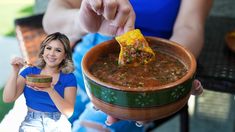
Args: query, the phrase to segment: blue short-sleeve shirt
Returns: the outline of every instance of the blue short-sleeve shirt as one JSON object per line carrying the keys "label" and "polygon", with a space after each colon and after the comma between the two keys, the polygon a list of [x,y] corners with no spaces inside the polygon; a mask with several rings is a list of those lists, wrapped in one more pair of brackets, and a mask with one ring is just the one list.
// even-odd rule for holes
{"label": "blue short-sleeve shirt", "polygon": [[[30,88],[25,85],[24,90],[23,92],[26,100],[26,105],[32,109],[44,112],[59,112],[59,111],[51,99],[48,93],[40,91],[36,91]],[[57,83],[55,84],[54,89],[58,92],[60,96],[64,98],[64,91],[66,87],[77,87],[77,84],[76,79],[73,73],[66,74],[61,72],[60,73],[59,78]],[[39,74],[41,73],[41,69],[36,67],[28,67],[24,69],[20,74],[22,77],[26,78],[27,75],[32,74]]]}
{"label": "blue short-sleeve shirt", "polygon": [[[144,36],[153,36],[168,39],[171,37],[173,31],[173,27],[178,14],[181,2],[181,0],[130,0],[130,4],[131,3],[136,14],[135,28],[140,29]],[[114,38],[112,37],[101,35],[97,33],[90,33],[83,37],[81,43],[77,44],[74,50],[73,57],[75,68],[76,68],[74,73],[76,77],[78,82],[78,86],[85,91],[84,87],[81,64],[82,60],[82,59],[86,52],[92,48],[94,46],[100,43]]]}

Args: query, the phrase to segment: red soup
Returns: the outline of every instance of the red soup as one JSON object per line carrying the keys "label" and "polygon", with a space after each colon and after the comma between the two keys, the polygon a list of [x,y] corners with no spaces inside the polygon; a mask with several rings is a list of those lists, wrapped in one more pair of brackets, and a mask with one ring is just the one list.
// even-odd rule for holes
{"label": "red soup", "polygon": [[100,58],[92,65],[91,72],[94,76],[100,79],[101,81],[111,83],[115,85],[123,86],[132,88],[133,87],[137,88],[146,87],[154,87],[176,81],[177,80],[181,78],[187,73],[187,69],[185,65],[177,59],[174,57],[166,53],[157,51],[156,53],[155,51],[156,58],[155,60],[147,64],[138,66],[136,67],[124,66],[119,66],[118,63],[118,58],[119,54],[117,53],[109,54],[108,56]]}

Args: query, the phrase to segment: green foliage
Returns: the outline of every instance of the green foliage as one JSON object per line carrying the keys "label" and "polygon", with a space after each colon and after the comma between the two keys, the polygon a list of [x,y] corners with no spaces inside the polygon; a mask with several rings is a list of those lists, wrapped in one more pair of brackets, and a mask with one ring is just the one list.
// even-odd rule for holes
{"label": "green foliage", "polygon": [[20,13],[24,14],[22,13],[27,14],[32,14],[33,12],[33,6],[28,6],[20,10]]}
{"label": "green foliage", "polygon": [[0,14],[1,18],[0,24],[1,26],[0,31],[0,35],[3,36],[14,36],[15,34],[14,20],[17,18],[19,18],[31,15],[33,14],[33,9],[34,5],[33,4],[29,4],[29,2],[25,4],[24,2],[20,3],[16,3],[17,1],[15,3],[13,2],[9,4],[1,1],[0,4]]}
{"label": "green foliage", "polygon": [[13,107],[14,103],[4,103],[2,99],[3,89],[4,88],[0,88],[0,123],[4,117],[6,113],[8,113],[9,110]]}
{"label": "green foliage", "polygon": [[[0,3],[0,27],[1,25],[0,32],[0,36],[15,36],[15,29],[14,20],[18,18],[25,17],[33,14],[34,2],[36,1],[32,0],[25,0],[21,1],[13,0],[1,0]],[[3,90],[4,89],[0,87],[0,122],[1,122],[5,115],[9,110],[13,107],[14,103],[4,103],[2,99]]]}

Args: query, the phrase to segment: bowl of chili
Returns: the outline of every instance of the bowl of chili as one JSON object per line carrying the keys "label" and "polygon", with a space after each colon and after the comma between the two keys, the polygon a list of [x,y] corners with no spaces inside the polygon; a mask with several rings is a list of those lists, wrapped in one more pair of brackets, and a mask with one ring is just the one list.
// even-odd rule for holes
{"label": "bowl of chili", "polygon": [[82,63],[82,71],[86,90],[91,101],[97,108],[112,116],[120,119],[138,121],[151,121],[163,118],[172,115],[183,107],[187,102],[191,94],[192,83],[196,69],[196,61],[193,55],[186,49],[179,44],[165,39],[154,37],[145,37],[151,47],[155,53],[155,61],[135,67],[127,66],[118,66],[118,55],[120,51],[120,47],[116,40],[112,40],[104,42],[94,47],[87,52],[83,58]]}

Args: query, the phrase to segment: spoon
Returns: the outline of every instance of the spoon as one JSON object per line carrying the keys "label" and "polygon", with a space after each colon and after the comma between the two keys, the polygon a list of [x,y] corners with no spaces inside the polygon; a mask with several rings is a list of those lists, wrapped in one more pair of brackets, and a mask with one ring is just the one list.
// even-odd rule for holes
{"label": "spoon", "polygon": [[33,66],[33,64],[29,63],[26,61],[24,61],[24,66]]}

